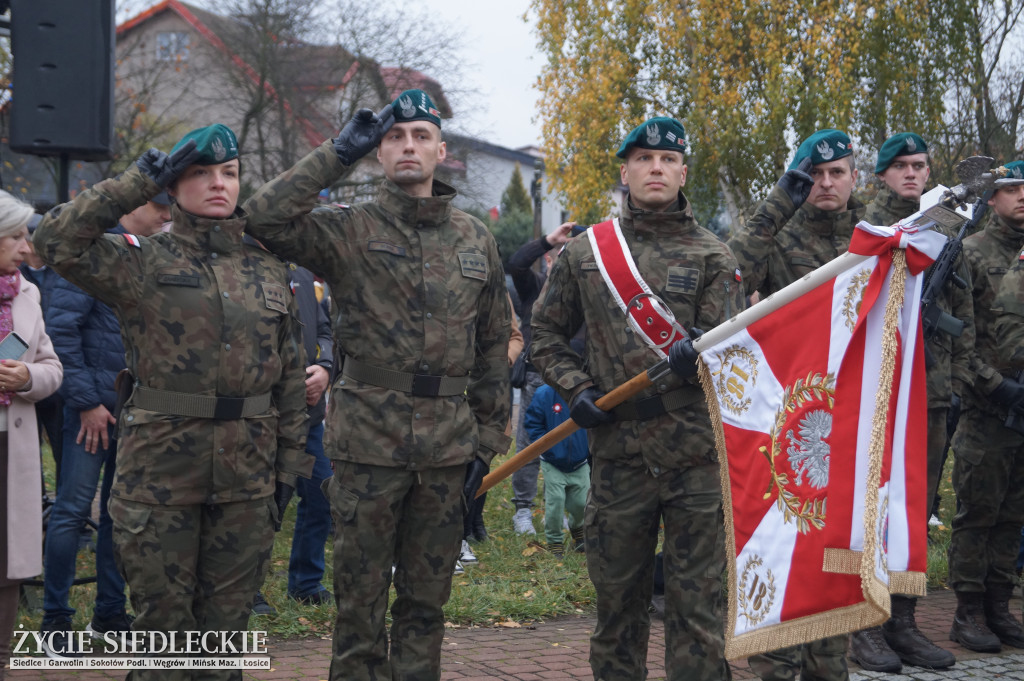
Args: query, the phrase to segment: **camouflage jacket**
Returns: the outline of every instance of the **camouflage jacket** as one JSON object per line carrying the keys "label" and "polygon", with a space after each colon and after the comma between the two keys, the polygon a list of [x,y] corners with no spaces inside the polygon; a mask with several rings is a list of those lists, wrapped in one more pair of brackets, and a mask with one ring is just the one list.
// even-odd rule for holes
{"label": "camouflage jacket", "polygon": [[1010,355],[1016,354],[1018,347],[1002,343],[996,329],[996,298],[1000,291],[1004,275],[1017,264],[1024,245],[1024,232],[1011,227],[993,213],[983,230],[964,238],[964,255],[969,267],[972,284],[976,338],[971,367],[974,374],[974,390],[969,392],[964,404],[1005,414],[1005,409],[988,399],[987,395],[997,387],[1012,366]]}
{"label": "camouflage jacket", "polygon": [[[963,396],[966,389],[974,381],[970,366],[975,338],[973,301],[971,296],[969,268],[961,254],[956,273],[969,285],[964,290],[951,282],[947,283],[937,301],[940,309],[964,322],[963,334],[955,338],[938,330],[927,344],[929,354],[934,362],[927,372],[928,408],[949,407],[951,392]],[[920,207],[919,202],[902,198],[884,183],[875,198],[868,206],[863,220],[873,225],[890,226],[918,211]],[[944,227],[938,231],[948,238],[957,236]]]}
{"label": "camouflage jacket", "polygon": [[727,242],[739,261],[747,295],[759,290],[762,297],[776,292],[810,272],[829,262],[847,251],[854,227],[864,213],[864,206],[856,198],[851,197],[844,211],[825,211],[806,203],[796,210],[783,190],[776,186],[745,226]]}
{"label": "camouflage jacket", "polygon": [[325,444],[329,458],[413,470],[466,464],[476,455],[488,462],[497,453],[505,454],[511,441],[504,433],[511,412],[507,354],[511,319],[501,263],[493,237],[479,221],[452,207],[455,190],[435,180],[432,198],[415,198],[388,180],[382,181],[376,200],[349,207],[318,207],[318,193],[341,177],[344,170],[329,139],[290,170],[261,187],[245,205],[250,214],[248,230],[272,250],[322,276],[330,287],[336,317],[334,331],[337,350],[346,358],[403,373],[470,377],[466,394],[450,397],[425,397],[345,379],[340,365],[332,390]]}
{"label": "camouflage jacket", "polygon": [[241,243],[245,214],[224,220],[203,219],[172,208],[173,232],[138,238],[134,245],[125,235],[104,234],[124,216],[160,190],[134,166],[118,177],[105,180],[48,213],[34,234],[34,246],[44,261],[62,276],[113,308],[120,319],[128,366],[134,370],[137,384],[158,390],[210,396],[245,397],[271,392],[273,406],[264,414],[236,420],[186,417],[141,409],[131,397],[121,412],[114,496],[145,503],[179,505],[247,500],[273,495],[277,475],[310,477],[314,457],[305,453],[306,422],[304,368],[294,302],[288,294],[286,265],[267,252]]}
{"label": "camouflage jacket", "polygon": [[[635,335],[610,293],[598,267],[588,236],[582,234],[569,242],[551,270],[544,290],[533,307],[531,359],[545,378],[567,402],[585,388],[594,385],[606,393],[656,364],[663,357]],[[742,310],[743,296],[735,259],[728,247],[696,222],[686,198],[679,193],[681,207],[669,212],[652,212],[631,208],[628,196],[624,199],[620,227],[640,274],[658,297],[672,310],[678,322],[687,330],[697,327],[708,331]],[[670,372],[636,399],[681,389],[692,391],[693,404],[644,421],[620,421],[591,431],[591,448],[595,457],[630,459],[657,474],[664,468],[710,462],[716,459],[706,404],[696,381],[686,383]],[[588,329],[582,358],[570,348],[570,340],[583,322]]]}
{"label": "camouflage jacket", "polygon": [[876,195],[864,212],[863,220],[873,225],[884,226],[890,226],[918,211],[920,207],[920,202],[902,197],[885,184],[881,182],[881,186]]}
{"label": "camouflage jacket", "polygon": [[[996,347],[1004,349],[1000,356],[1009,372],[1018,372],[1024,370],[1024,257],[1019,255],[1004,275],[992,307],[994,319],[992,328]],[[1016,376],[1009,376],[1018,380]]]}

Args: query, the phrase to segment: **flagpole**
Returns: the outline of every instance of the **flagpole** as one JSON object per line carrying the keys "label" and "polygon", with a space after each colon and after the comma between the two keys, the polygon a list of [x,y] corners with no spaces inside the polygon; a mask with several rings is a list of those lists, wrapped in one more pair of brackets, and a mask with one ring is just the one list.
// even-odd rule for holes
{"label": "flagpole", "polygon": [[[699,352],[715,344],[764,317],[822,284],[833,279],[841,272],[871,257],[847,252],[759,302],[694,340],[693,347]],[[477,494],[479,496],[577,430],[580,426],[570,419],[548,432],[486,475]],[[656,380],[670,370],[667,360],[663,359],[644,372],[635,376],[598,399],[595,405],[607,412],[653,385]],[[520,404],[520,410],[527,407]]]}

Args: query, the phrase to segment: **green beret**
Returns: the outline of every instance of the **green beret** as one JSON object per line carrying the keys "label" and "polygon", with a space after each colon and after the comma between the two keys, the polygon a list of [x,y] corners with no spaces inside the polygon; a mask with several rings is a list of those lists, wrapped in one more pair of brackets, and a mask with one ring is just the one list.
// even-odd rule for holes
{"label": "green beret", "polygon": [[897,157],[924,153],[928,151],[927,145],[921,137],[914,133],[904,132],[895,135],[886,140],[879,151],[874,172],[879,174],[885,171]]}
{"label": "green beret", "polygon": [[850,139],[844,132],[834,129],[824,129],[814,133],[803,141],[799,147],[789,169],[795,169],[804,158],[810,158],[813,166],[847,157],[853,153],[853,148]]}
{"label": "green beret", "polygon": [[678,120],[668,117],[654,117],[632,130],[626,137],[616,154],[620,158],[625,159],[628,152],[632,147],[636,147],[648,149],[660,149],[676,151],[686,154],[686,135],[684,127]]}
{"label": "green beret", "polygon": [[199,156],[193,163],[197,165],[217,165],[238,158],[239,154],[236,136],[231,129],[220,123],[190,131],[175,145],[171,152],[172,154],[184,145],[190,139],[195,140]]}
{"label": "green beret", "polygon": [[1014,186],[1024,184],[1024,161],[1018,160],[1003,165],[1007,171],[1007,175],[1003,178],[996,180],[994,184],[998,189],[999,187]]}
{"label": "green beret", "polygon": [[440,128],[441,124],[440,112],[428,94],[421,89],[411,89],[403,92],[395,99],[392,105],[395,122],[406,122],[420,120],[428,121]]}

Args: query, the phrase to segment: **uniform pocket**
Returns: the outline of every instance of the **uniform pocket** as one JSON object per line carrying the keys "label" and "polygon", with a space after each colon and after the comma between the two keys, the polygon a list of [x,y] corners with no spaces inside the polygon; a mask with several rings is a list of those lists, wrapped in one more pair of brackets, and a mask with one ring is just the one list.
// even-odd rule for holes
{"label": "uniform pocket", "polygon": [[127,502],[117,497],[111,497],[108,504],[108,512],[115,528],[137,536],[145,530],[152,513],[152,508],[146,505]]}

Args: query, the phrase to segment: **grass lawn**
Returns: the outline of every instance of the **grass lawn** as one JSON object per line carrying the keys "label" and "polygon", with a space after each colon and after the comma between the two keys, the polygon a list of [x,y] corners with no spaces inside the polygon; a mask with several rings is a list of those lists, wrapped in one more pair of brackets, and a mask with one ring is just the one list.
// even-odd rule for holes
{"label": "grass lawn", "polygon": [[[517,536],[512,529],[511,483],[507,478],[488,494],[484,516],[490,540],[473,546],[480,562],[467,566],[464,575],[455,577],[451,597],[445,608],[446,619],[451,626],[494,625],[508,626],[593,610],[595,599],[594,589],[587,576],[585,555],[568,552],[562,560],[538,547],[536,542],[542,542],[543,510],[535,510],[534,524],[540,533],[536,536]],[[286,597],[288,559],[296,508],[292,503],[276,538],[271,569],[263,589],[266,599],[279,610],[277,617],[253,618],[251,626],[277,636],[329,636],[332,632],[334,605],[303,606]],[[929,550],[928,589],[944,588],[947,572],[946,550],[950,539],[950,524],[955,504],[950,478],[952,455],[940,482],[942,527],[931,527],[932,541]],[[76,630],[83,630],[91,617],[94,594],[94,584],[72,587],[71,604],[77,611],[72,624]],[[42,613],[23,608],[18,622],[29,629],[39,628]],[[92,553],[86,548],[78,555],[79,575],[94,574]],[[55,489],[52,458],[47,451],[44,457],[44,476],[51,495]],[[325,587],[332,589],[332,563],[331,546],[328,542]],[[42,598],[41,589],[33,589],[40,603]]]}

